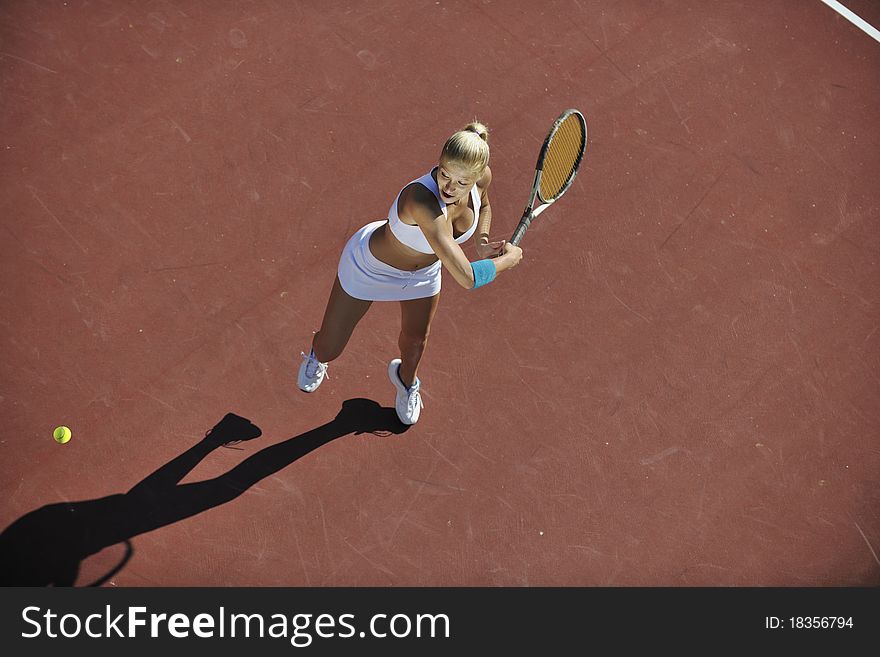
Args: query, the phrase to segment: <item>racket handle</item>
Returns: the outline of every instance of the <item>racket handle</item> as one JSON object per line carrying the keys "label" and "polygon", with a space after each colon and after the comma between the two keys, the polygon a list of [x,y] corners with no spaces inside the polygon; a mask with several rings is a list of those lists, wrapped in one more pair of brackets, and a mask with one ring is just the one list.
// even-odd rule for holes
{"label": "racket handle", "polygon": [[529,214],[525,214],[520,221],[509,242],[515,246],[518,246],[525,234],[531,222],[531,217]]}

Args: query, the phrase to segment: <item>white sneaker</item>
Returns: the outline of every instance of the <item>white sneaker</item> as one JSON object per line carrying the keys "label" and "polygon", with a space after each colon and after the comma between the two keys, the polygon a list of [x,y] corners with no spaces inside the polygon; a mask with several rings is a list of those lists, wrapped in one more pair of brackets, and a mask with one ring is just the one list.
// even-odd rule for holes
{"label": "white sneaker", "polygon": [[394,359],[389,363],[388,370],[389,378],[397,390],[395,406],[397,414],[401,422],[408,425],[414,424],[418,421],[423,403],[419,392],[420,382],[417,378],[413,385],[408,388],[402,382],[399,375],[400,359]]}
{"label": "white sneaker", "polygon": [[327,376],[328,363],[318,361],[312,349],[308,355],[302,353],[303,358],[303,362],[300,366],[298,376],[298,387],[303,391],[309,393],[314,392],[321,384],[325,376]]}

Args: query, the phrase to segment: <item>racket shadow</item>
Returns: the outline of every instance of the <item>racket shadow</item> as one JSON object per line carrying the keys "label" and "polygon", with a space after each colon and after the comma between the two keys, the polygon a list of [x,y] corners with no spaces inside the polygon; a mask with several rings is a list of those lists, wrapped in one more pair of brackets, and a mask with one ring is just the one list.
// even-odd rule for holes
{"label": "racket shadow", "polygon": [[132,538],[232,501],[260,481],[333,440],[351,434],[391,435],[405,432],[409,427],[400,423],[393,409],[382,407],[374,401],[359,398],[347,400],[333,420],[312,430],[260,450],[225,473],[210,480],[184,484],[178,483],[200,462],[215,449],[259,437],[262,430],[245,418],[229,413],[209,431],[203,439],[149,475],[126,493],[88,500],[49,504],[26,514],[7,527],[0,535],[0,586],[74,586],[82,563],[88,557],[117,544],[125,545],[124,557],[113,568],[88,586],[99,586],[122,570],[133,554]]}

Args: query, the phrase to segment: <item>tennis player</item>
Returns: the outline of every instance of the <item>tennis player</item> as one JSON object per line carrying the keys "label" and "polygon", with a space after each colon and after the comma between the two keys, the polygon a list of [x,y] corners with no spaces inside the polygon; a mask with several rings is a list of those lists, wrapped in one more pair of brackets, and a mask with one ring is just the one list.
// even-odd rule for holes
{"label": "tennis player", "polygon": [[[320,330],[315,333],[308,356],[304,353],[298,376],[298,387],[305,392],[315,392],[327,375],[328,364],[342,353],[355,327],[374,301],[399,301],[401,306],[400,355],[388,364],[388,375],[396,390],[396,412],[402,423],[410,425],[417,422],[423,405],[417,373],[440,297],[442,266],[465,289],[475,289],[488,284],[500,273],[517,265],[522,257],[522,249],[505,241],[490,242],[491,210],[488,194],[492,176],[489,166],[488,130],[482,123],[474,122],[453,134],[445,143],[436,166],[401,190],[390,207],[388,219],[366,224],[352,236],[343,250]],[[471,238],[475,239],[478,260],[470,262],[460,246]]]}

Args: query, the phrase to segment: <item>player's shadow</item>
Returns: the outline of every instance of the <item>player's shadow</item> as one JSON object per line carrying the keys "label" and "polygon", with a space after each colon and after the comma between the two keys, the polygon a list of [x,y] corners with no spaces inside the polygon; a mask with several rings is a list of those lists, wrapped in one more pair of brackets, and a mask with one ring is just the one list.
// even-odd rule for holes
{"label": "player's shadow", "polygon": [[125,494],[114,494],[103,498],[46,505],[19,518],[0,534],[0,586],[74,586],[83,560],[110,546],[123,543],[127,549],[120,563],[90,586],[103,584],[122,569],[133,553],[130,538],[181,520],[233,500],[259,481],[279,471],[308,453],[342,436],[366,433],[385,435],[404,432],[408,427],[400,423],[393,409],[381,407],[375,402],[363,398],[344,401],[341,411],[332,421],[302,434],[260,450],[224,474],[212,479],[195,483],[179,483],[206,456],[219,447],[260,437],[262,431],[247,419],[230,413],[209,431],[205,438],[151,474]]}

